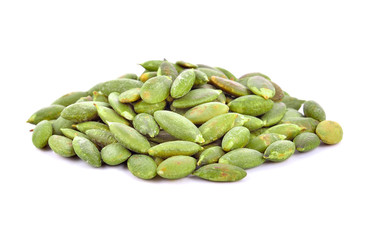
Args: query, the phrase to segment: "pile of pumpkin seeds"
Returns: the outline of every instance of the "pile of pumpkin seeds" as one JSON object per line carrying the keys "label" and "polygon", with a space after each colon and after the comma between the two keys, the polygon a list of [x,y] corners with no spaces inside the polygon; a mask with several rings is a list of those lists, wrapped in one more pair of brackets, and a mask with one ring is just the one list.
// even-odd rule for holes
{"label": "pile of pumpkin seeds", "polygon": [[[65,157],[77,156],[93,167],[100,167],[104,164],[115,166],[127,162],[127,167],[134,176],[144,179],[151,179],[157,176],[168,179],[177,179],[192,175],[211,181],[237,181],[247,176],[246,169],[257,167],[267,161],[280,162],[290,158],[296,150],[303,153],[317,148],[321,142],[325,144],[335,144],[341,141],[343,133],[341,126],[337,123],[326,119],[325,111],[317,102],[301,100],[288,94],[267,76],[261,73],[249,73],[237,78],[226,69],[181,61],[174,63],[164,60],[152,60],[139,64],[146,70],[139,76],[132,73],[125,74],[117,79],[99,83],[87,91],[69,93],[55,100],[51,105],[37,111],[29,118],[28,123],[35,124],[32,139],[34,145],[40,149],[49,146],[55,153]],[[303,106],[303,114],[298,110]]]}

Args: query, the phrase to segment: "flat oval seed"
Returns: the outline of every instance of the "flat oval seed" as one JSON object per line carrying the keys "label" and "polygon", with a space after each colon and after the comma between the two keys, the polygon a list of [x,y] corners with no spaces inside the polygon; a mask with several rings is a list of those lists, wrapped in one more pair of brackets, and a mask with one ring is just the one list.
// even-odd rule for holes
{"label": "flat oval seed", "polygon": [[319,123],[316,129],[316,133],[321,140],[326,144],[336,144],[340,142],[342,140],[343,136],[343,131],[340,125],[336,122],[328,120],[326,120]]}
{"label": "flat oval seed", "polygon": [[169,158],[168,158],[161,163],[158,167],[157,170],[157,174],[162,177],[164,178],[171,179],[177,179],[185,177],[189,175],[195,170],[196,166],[196,159],[192,157],[186,156],[174,156]]}
{"label": "flat oval seed", "polygon": [[140,94],[140,88],[134,88],[132,89],[131,89],[121,93],[119,96],[118,100],[122,103],[129,103],[137,101],[141,99]]}
{"label": "flat oval seed", "polygon": [[284,92],[283,91],[280,87],[279,85],[278,85],[274,82],[270,81],[270,82],[273,86],[275,89],[275,95],[270,99],[273,101],[277,102],[282,100],[284,96]]}
{"label": "flat oval seed", "polygon": [[94,99],[89,95],[85,97],[82,97],[75,102],[75,103],[82,102],[91,101]]}
{"label": "flat oval seed", "polygon": [[251,94],[251,93],[248,88],[241,84],[235,81],[230,80],[225,78],[214,76],[213,75],[210,79],[210,83],[211,83],[225,92],[233,96],[243,96]]}
{"label": "flat oval seed", "polygon": [[162,128],[167,132],[173,136],[179,139],[189,141],[200,143],[204,142],[204,138],[199,130],[191,121],[184,117],[176,113],[168,111],[163,110],[154,112],[154,118],[161,128]]}
{"label": "flat oval seed", "polygon": [[117,140],[116,140],[111,132],[99,129],[91,129],[86,131],[87,139],[91,140],[94,143],[102,148],[108,145],[113,143],[117,143]]}
{"label": "flat oval seed", "polygon": [[211,147],[206,149],[201,153],[197,163],[197,166],[201,166],[214,163],[217,163],[221,156],[223,156],[225,153],[220,146],[213,146]]}
{"label": "flat oval seed", "polygon": [[151,104],[144,101],[140,101],[135,104],[134,105],[134,111],[137,113],[145,113],[153,115],[156,111],[165,109],[166,105],[166,101],[158,102],[160,103]]}
{"label": "flat oval seed", "polygon": [[159,131],[159,127],[157,123],[155,121],[152,115],[150,115],[146,113],[139,113],[133,120],[133,127],[139,132],[144,135],[147,135],[151,137],[152,138],[158,135]]}
{"label": "flat oval seed", "polygon": [[323,121],[326,119],[326,115],[324,110],[323,109],[317,102],[313,101],[306,101],[303,106],[303,110],[304,114],[306,117],[310,117],[319,121]]}
{"label": "flat oval seed", "polygon": [[144,72],[139,78],[141,82],[145,82],[151,78],[155,77],[157,76],[157,72]]}
{"label": "flat oval seed", "polygon": [[225,74],[228,79],[232,80],[237,81],[237,78],[229,71],[223,68],[219,67],[216,67],[214,68],[220,71]]}
{"label": "flat oval seed", "polygon": [[48,144],[50,147],[55,153],[64,157],[70,157],[75,155],[75,153],[72,144],[72,140],[63,136],[56,135],[52,135],[48,140]]}
{"label": "flat oval seed", "polygon": [[58,118],[65,107],[61,105],[57,105],[55,104],[41,109],[35,112],[27,121],[28,122],[26,123],[37,124],[43,120],[53,120]]}
{"label": "flat oval seed", "polygon": [[126,78],[131,79],[138,80],[138,76],[134,73],[127,73],[123,75],[118,78],[119,79]]}
{"label": "flat oval seed", "polygon": [[154,178],[156,176],[156,172],[157,166],[155,162],[151,157],[144,155],[138,154],[134,154],[128,159],[127,164],[129,171],[135,176],[142,179],[146,179],[146,180]]}
{"label": "flat oval seed", "polygon": [[188,93],[191,89],[193,87],[195,80],[195,76],[196,78],[194,71],[190,69],[191,70],[186,70],[179,74],[172,84],[170,91],[170,95],[174,98],[178,98],[182,97]]}
{"label": "flat oval seed", "polygon": [[159,76],[152,78],[145,82],[143,86],[141,87],[140,92],[140,96],[142,99],[144,101],[152,104],[161,102],[165,100],[169,95],[169,93],[172,82],[167,76]]}
{"label": "flat oval seed", "polygon": [[297,151],[302,152],[306,152],[312,150],[316,148],[320,145],[320,140],[318,136],[316,134],[308,132],[304,132],[306,133],[302,133],[295,137],[293,141],[295,144]]}
{"label": "flat oval seed", "polygon": [[151,60],[147,61],[141,64],[140,65],[144,68],[149,71],[156,71],[158,70],[160,65],[161,65],[163,61],[161,60]]}
{"label": "flat oval seed", "polygon": [[195,64],[190,63],[183,61],[177,61],[176,64],[184,68],[197,68],[199,67]]}
{"label": "flat oval seed", "polygon": [[44,148],[47,145],[49,137],[51,137],[53,132],[52,125],[52,123],[47,120],[42,120],[44,121],[39,122],[34,129],[32,135],[32,141],[34,145],[35,146],[40,149]]}
{"label": "flat oval seed", "polygon": [[79,99],[83,97],[87,97],[88,95],[88,93],[86,92],[73,92],[66,94],[55,100],[52,104],[53,105],[60,105],[65,106],[65,107],[74,103],[79,100]]}
{"label": "flat oval seed", "polygon": [[260,76],[270,81],[272,80],[266,75],[262,73],[258,72],[251,72],[253,73],[248,73],[240,77],[239,80],[242,79],[247,79],[254,76]]}
{"label": "flat oval seed", "polygon": [[187,141],[172,141],[168,142],[162,143],[153,147],[148,150],[149,155],[156,157],[167,158],[173,156],[182,155],[189,156],[193,155],[199,151],[203,149],[201,146],[195,143]]}
{"label": "flat oval seed", "polygon": [[222,103],[214,102],[209,102],[211,103],[207,103],[201,104],[190,109],[184,114],[185,117],[195,124],[201,124],[216,116],[226,113],[229,111],[229,107],[226,105]]}
{"label": "flat oval seed", "polygon": [[199,86],[207,83],[209,80],[206,74],[198,70],[194,69],[195,77],[194,86]]}
{"label": "flat oval seed", "polygon": [[280,140],[273,143],[265,150],[264,157],[266,159],[273,162],[279,162],[283,161],[287,159],[294,154],[295,150],[295,145],[292,141],[286,140]]}
{"label": "flat oval seed", "polygon": [[241,148],[229,152],[224,155],[219,159],[219,163],[225,164],[229,164],[237,166],[243,169],[247,169],[259,166],[265,162],[265,160],[262,153],[258,151],[251,149],[245,148]]}
{"label": "flat oval seed", "polygon": [[118,165],[124,162],[131,156],[131,152],[124,147],[119,143],[112,143],[102,148],[101,153],[101,157],[103,161],[104,162],[109,165],[113,166]]}
{"label": "flat oval seed", "polygon": [[280,102],[276,102],[275,104],[274,102],[272,109],[271,109],[262,116],[261,118],[264,123],[265,128],[266,127],[269,127],[274,125],[281,121],[286,111],[286,106],[284,103]]}
{"label": "flat oval seed", "polygon": [[248,115],[242,115],[245,117],[249,120],[242,125],[247,128],[250,131],[254,131],[263,127],[264,126],[264,122],[260,119],[256,117]]}
{"label": "flat oval seed", "polygon": [[286,104],[287,108],[292,108],[298,110],[299,110],[302,105],[305,101],[306,100],[302,100],[289,96],[285,95],[282,100],[283,103]]}
{"label": "flat oval seed", "polygon": [[108,122],[114,122],[121,123],[126,125],[130,125],[130,123],[128,121],[118,114],[113,110],[109,108],[101,106],[96,105],[98,115],[102,120],[104,123],[108,124]]}
{"label": "flat oval seed", "polygon": [[269,99],[265,99],[262,97],[255,95],[249,95],[245,96],[239,97],[230,102],[228,105],[231,111],[243,114],[254,116],[258,116],[263,114],[269,111],[273,106],[273,101]]}
{"label": "flat oval seed", "polygon": [[298,110],[291,108],[287,108],[285,113],[281,121],[282,122],[286,121],[288,118],[299,117],[303,117],[303,115],[299,112],[298,111]]}
{"label": "flat oval seed", "polygon": [[61,128],[60,130],[64,136],[68,137],[66,138],[74,139],[74,137],[79,136],[83,137],[88,139],[88,136],[83,133],[80,132],[73,129],[67,128]]}
{"label": "flat oval seed", "polygon": [[318,124],[320,122],[312,118],[306,117],[308,118],[302,117],[291,117],[281,121],[281,123],[288,123],[295,124],[302,128],[301,132],[310,132],[314,133]]}
{"label": "flat oval seed", "polygon": [[53,132],[54,135],[62,135],[61,128],[72,128],[74,123],[74,122],[63,118],[63,117],[59,116],[56,120],[52,122]]}
{"label": "flat oval seed", "polygon": [[171,80],[175,80],[177,78],[178,74],[177,70],[176,69],[173,64],[167,61],[163,61],[160,66],[158,70],[157,71],[157,76],[166,76],[170,78]]}
{"label": "flat oval seed", "polygon": [[89,140],[85,138],[78,136],[76,136],[72,141],[72,145],[74,149],[74,150],[78,157],[86,162],[90,165],[94,167],[101,167],[101,158],[100,153],[96,146]]}
{"label": "flat oval seed", "polygon": [[93,102],[81,102],[79,103],[75,103],[70,105],[64,109],[61,113],[61,117],[68,120],[72,121],[76,123],[81,122],[90,121],[95,119],[98,118],[97,108],[93,105]]}
{"label": "flat oval seed", "polygon": [[265,152],[266,148],[271,144],[276,141],[281,140],[285,140],[287,136],[275,133],[264,133],[251,139],[247,146],[246,145],[247,148],[256,150],[262,153]]}
{"label": "flat oval seed", "polygon": [[108,101],[116,113],[128,120],[133,120],[133,119],[136,115],[131,105],[122,103],[119,100],[120,93],[114,92],[108,96]]}
{"label": "flat oval seed", "polygon": [[90,121],[81,123],[75,125],[76,129],[84,133],[88,130],[91,129],[100,129],[109,131],[109,128],[106,124],[98,122],[93,121]]}
{"label": "flat oval seed", "polygon": [[97,91],[93,91],[93,98],[92,100],[94,101],[105,102],[107,103],[108,101],[107,96],[102,93]]}
{"label": "flat oval seed", "polygon": [[91,92],[96,91],[100,91],[107,96],[111,93],[114,92],[122,93],[123,92],[133,88],[140,88],[143,84],[142,82],[131,79],[124,78],[126,79],[120,79],[112,80],[104,82],[100,85],[91,89],[91,90],[88,91],[94,90]]}
{"label": "flat oval seed", "polygon": [[222,77],[223,78],[227,78],[227,76],[219,70],[214,68],[209,68],[203,67],[205,68],[200,67],[198,68],[196,68],[200,71],[206,74],[209,80],[212,76]]}
{"label": "flat oval seed", "polygon": [[250,77],[247,82],[247,87],[254,93],[266,99],[268,99],[274,97],[275,93],[275,89],[271,82],[265,78],[260,76],[252,76],[254,77]]}
{"label": "flat oval seed", "polygon": [[203,138],[204,136],[205,141],[202,145],[208,144],[222,137],[223,136],[233,127],[238,116],[237,114],[233,114],[227,113],[215,117],[209,120],[199,127],[200,133],[201,131]]}
{"label": "flat oval seed", "polygon": [[227,152],[236,149],[245,147],[248,143],[250,138],[250,132],[247,128],[242,126],[238,126],[233,128],[226,133],[223,138],[222,143],[222,149]]}
{"label": "flat oval seed", "polygon": [[196,89],[191,91],[184,96],[180,98],[173,101],[172,105],[177,108],[189,108],[205,103],[210,102],[216,99],[222,92],[221,90],[208,89],[204,89],[200,88],[201,89]]}
{"label": "flat oval seed", "polygon": [[126,125],[120,123],[116,123],[112,122],[113,123],[109,123],[109,126],[110,130],[114,136],[122,145],[128,149],[138,153],[147,153],[149,148],[150,148],[150,144],[146,138],[133,128],[130,127]]}
{"label": "flat oval seed", "polygon": [[195,173],[192,174],[203,179],[211,181],[220,182],[231,182],[238,181],[242,179],[247,175],[246,171],[239,167],[233,165],[227,164],[216,163],[212,164],[206,165],[193,172]]}
{"label": "flat oval seed", "polygon": [[291,140],[304,130],[297,125],[293,124],[289,124],[285,123],[286,124],[282,124],[276,125],[266,130],[265,133],[275,133],[283,135],[285,135],[287,140]]}

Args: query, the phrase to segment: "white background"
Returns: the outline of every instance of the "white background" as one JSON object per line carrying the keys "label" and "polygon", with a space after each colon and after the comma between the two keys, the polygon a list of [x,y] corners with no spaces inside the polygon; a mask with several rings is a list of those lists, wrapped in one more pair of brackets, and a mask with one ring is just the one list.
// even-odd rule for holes
{"label": "white background", "polygon": [[[0,239],[243,239],[367,239],[366,226],[367,206],[366,187],[367,179],[365,113],[367,39],[366,34],[366,8],[361,1],[204,1],[9,1],[0,2],[0,69],[2,109],[1,114],[0,219]],[[339,145],[323,146],[312,152],[296,155],[282,163],[268,164],[249,170],[247,178],[235,183],[211,183],[193,177],[172,181],[163,180],[143,181],[132,176],[125,166],[94,169],[80,160],[60,158],[50,151],[37,150],[31,143],[31,125],[24,123],[33,112],[47,105],[60,96],[71,91],[86,90],[98,82],[113,79],[127,72],[141,73],[143,69],[136,64],[152,59],[164,58],[172,61],[183,60],[227,68],[238,76],[250,72],[259,71],[265,73],[292,95],[300,98],[316,100],[325,108],[328,119],[338,121],[344,128],[344,139]]]}

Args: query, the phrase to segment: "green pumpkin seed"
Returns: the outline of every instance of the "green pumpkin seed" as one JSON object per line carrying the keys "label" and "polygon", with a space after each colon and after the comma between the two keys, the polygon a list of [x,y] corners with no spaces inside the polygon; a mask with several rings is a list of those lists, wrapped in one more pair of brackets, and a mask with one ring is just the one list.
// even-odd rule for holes
{"label": "green pumpkin seed", "polygon": [[48,140],[48,144],[53,151],[57,154],[64,157],[71,157],[75,155],[75,153],[72,144],[72,140],[63,136],[55,135],[51,135]]}
{"label": "green pumpkin seed", "polygon": [[316,133],[321,140],[326,144],[336,144],[340,142],[342,140],[343,136],[343,131],[341,127],[337,122],[328,120],[326,120],[319,123],[316,129]]}
{"label": "green pumpkin seed", "polygon": [[99,129],[91,129],[86,131],[87,138],[97,145],[103,148],[104,147],[108,145],[113,143],[117,143],[117,141],[114,137],[110,131],[107,131]]}
{"label": "green pumpkin seed", "polygon": [[225,74],[228,79],[236,81],[238,80],[231,72],[223,68],[219,67],[216,67],[214,68],[220,71]]}
{"label": "green pumpkin seed", "polygon": [[109,131],[109,127],[105,124],[98,122],[93,121],[90,121],[81,123],[75,125],[76,129],[84,133],[86,133],[87,130],[92,129],[98,129],[105,130]]}
{"label": "green pumpkin seed", "polygon": [[124,147],[119,143],[112,143],[102,148],[101,153],[101,157],[103,161],[104,162],[109,165],[113,166],[118,165],[124,162],[131,156],[131,152]]}
{"label": "green pumpkin seed", "polygon": [[52,122],[53,132],[54,135],[61,135],[63,134],[61,130],[63,128],[72,128],[74,123],[74,122],[63,118],[63,117],[59,116],[56,120]]}
{"label": "green pumpkin seed", "polygon": [[117,113],[121,116],[128,120],[133,120],[133,119],[136,115],[131,105],[127,104],[124,104],[119,101],[119,98],[120,94],[116,92],[112,92],[108,97],[108,101],[113,109]]}
{"label": "green pumpkin seed", "polygon": [[219,163],[225,164],[229,164],[234,165],[243,169],[247,169],[256,167],[264,163],[265,161],[261,152],[251,149],[245,148],[241,148],[229,152],[224,155],[219,159]]}
{"label": "green pumpkin seed", "polygon": [[174,98],[178,98],[182,97],[188,93],[191,89],[194,84],[196,75],[194,71],[190,69],[191,70],[186,70],[179,74],[178,76],[172,84],[170,91],[170,95]]}
{"label": "green pumpkin seed", "polygon": [[108,122],[116,122],[121,123],[126,125],[130,125],[130,123],[128,121],[118,114],[113,110],[109,108],[101,106],[96,105],[98,115],[102,120],[104,123],[108,124]]}
{"label": "green pumpkin seed", "polygon": [[149,148],[150,148],[150,144],[148,140],[146,138],[133,128],[126,125],[119,123],[113,122],[108,124],[111,132],[114,136],[116,140],[120,143],[126,148],[132,151],[139,153],[147,153]]}
{"label": "green pumpkin seed", "polygon": [[291,124],[286,123],[282,124],[276,125],[266,130],[265,133],[275,133],[283,135],[285,135],[287,140],[291,140],[297,136],[302,130],[304,129],[295,124]]}
{"label": "green pumpkin seed", "polygon": [[280,87],[279,85],[274,82],[270,81],[270,82],[273,86],[275,90],[275,94],[271,99],[272,101],[277,102],[282,100],[284,96],[284,92],[283,91]]}
{"label": "green pumpkin seed", "polygon": [[249,79],[251,77],[256,76],[260,76],[270,81],[272,80],[266,75],[259,72],[251,72],[253,73],[248,73],[244,75],[242,75],[239,79],[239,80],[242,79]]}
{"label": "green pumpkin seed", "polygon": [[173,101],[172,105],[177,108],[189,108],[205,103],[210,102],[216,99],[222,92],[221,90],[205,89],[196,89],[191,91],[184,96],[180,98]]}
{"label": "green pumpkin seed", "polygon": [[245,147],[248,143],[250,138],[250,132],[247,128],[242,126],[238,126],[233,128],[226,133],[223,138],[222,143],[222,149],[227,152],[232,151],[232,150]]}
{"label": "green pumpkin seed", "polygon": [[275,89],[271,82],[265,78],[260,76],[252,76],[254,77],[250,77],[247,82],[247,87],[254,93],[264,98],[265,99],[269,99],[275,96]]}
{"label": "green pumpkin seed", "polygon": [[228,105],[231,111],[243,114],[254,116],[258,116],[263,114],[269,111],[273,106],[273,101],[269,99],[265,99],[262,97],[255,95],[249,95],[245,96],[239,97],[229,103]]}
{"label": "green pumpkin seed", "polygon": [[66,138],[74,139],[75,136],[80,136],[88,139],[88,136],[83,133],[80,132],[73,129],[67,128],[61,128],[60,130],[64,136],[68,137]]}
{"label": "green pumpkin seed", "polygon": [[267,160],[274,162],[279,162],[283,161],[287,159],[293,155],[295,151],[295,145],[292,141],[286,140],[280,140],[273,143],[265,150],[264,154],[264,158]]}
{"label": "green pumpkin seed", "polygon": [[319,121],[323,121],[326,119],[326,115],[324,110],[323,109],[317,102],[313,101],[306,101],[303,106],[303,110],[304,114],[306,117],[310,117]]}
{"label": "green pumpkin seed", "polygon": [[217,163],[221,156],[223,156],[225,153],[220,146],[212,146],[202,151],[202,152],[199,157],[197,164],[197,166],[203,166],[208,164]]}
{"label": "green pumpkin seed", "polygon": [[85,138],[78,136],[76,136],[72,141],[72,145],[75,152],[78,157],[86,162],[90,165],[94,167],[101,167],[101,158],[100,153],[96,146],[89,140]]}
{"label": "green pumpkin seed", "polygon": [[156,111],[165,109],[166,105],[166,101],[164,101],[157,103],[151,104],[144,101],[140,101],[135,104],[134,105],[134,111],[137,113],[146,113],[152,115],[156,112]]}
{"label": "green pumpkin seed", "polygon": [[308,118],[302,117],[290,117],[285,120],[282,120],[281,123],[288,123],[295,124],[302,128],[301,132],[309,132],[314,133],[318,124],[320,122],[312,118],[306,117]]}
{"label": "green pumpkin seed", "polygon": [[169,77],[172,81],[176,79],[178,75],[178,73],[176,69],[173,64],[167,61],[163,61],[160,66],[158,70],[157,71],[157,76],[165,76]]}
{"label": "green pumpkin seed", "polygon": [[293,141],[296,147],[297,151],[302,152],[306,152],[312,150],[316,148],[320,145],[320,140],[318,136],[316,134],[308,132],[304,132],[295,137]]}
{"label": "green pumpkin seed", "polygon": [[195,77],[194,86],[199,86],[207,83],[209,80],[206,74],[198,70],[194,69]]}
{"label": "green pumpkin seed", "polygon": [[274,125],[281,121],[286,111],[286,106],[284,103],[280,102],[276,102],[275,104],[274,102],[272,109],[271,109],[262,116],[261,118],[264,123],[264,126],[269,127]]}
{"label": "green pumpkin seed", "polygon": [[118,78],[119,79],[127,78],[128,79],[138,80],[138,76],[134,73],[127,73],[123,75]]}
{"label": "green pumpkin seed", "polygon": [[285,140],[287,136],[275,133],[264,133],[251,139],[247,146],[246,145],[247,148],[256,150],[262,153],[265,152],[266,148],[271,144],[279,140]]}
{"label": "green pumpkin seed", "polygon": [[197,68],[199,67],[195,64],[190,63],[183,61],[177,61],[176,64],[184,68]]}
{"label": "green pumpkin seed", "polygon": [[151,60],[147,61],[141,64],[140,65],[144,68],[149,71],[157,71],[162,63],[164,61],[160,60]]}
{"label": "green pumpkin seed", "polygon": [[172,82],[167,76],[158,76],[150,79],[146,81],[140,90],[140,96],[142,99],[144,101],[151,104],[158,103],[164,101],[169,95],[169,93]]}
{"label": "green pumpkin seed", "polygon": [[216,116],[226,113],[229,111],[229,107],[226,105],[221,103],[215,102],[209,102],[211,103],[207,103],[201,104],[190,109],[184,114],[185,117],[195,124],[201,124]]}
{"label": "green pumpkin seed", "polygon": [[137,101],[141,99],[140,94],[140,88],[134,88],[132,89],[131,89],[121,93],[119,96],[118,100],[122,103],[129,103]]}
{"label": "green pumpkin seed", "polygon": [[150,115],[146,113],[139,113],[133,120],[133,125],[136,130],[141,133],[141,134],[150,136],[152,138],[158,135],[159,131],[159,127],[158,125],[155,121],[152,115]]}
{"label": "green pumpkin seed", "polygon": [[41,109],[37,111],[33,114],[31,116],[27,121],[27,123],[36,124],[37,124],[43,120],[53,120],[58,118],[65,107],[61,105],[57,105],[55,104]]}
{"label": "green pumpkin seed", "polygon": [[238,181],[242,179],[247,175],[246,171],[239,167],[233,165],[227,164],[215,163],[213,164],[205,165],[194,172],[193,175],[206,180],[218,182],[231,182]]}
{"label": "green pumpkin seed", "polygon": [[96,107],[97,105],[100,106],[104,105],[106,103],[98,102],[82,102],[78,103],[75,103],[70,105],[64,109],[61,113],[61,117],[68,120],[72,121],[76,123],[94,120],[98,118],[98,113]]}
{"label": "green pumpkin seed", "polygon": [[247,128],[250,131],[254,131],[263,127],[264,126],[264,122],[260,119],[256,117],[248,115],[243,115],[243,116],[249,119],[249,120],[242,125]]}
{"label": "green pumpkin seed", "polygon": [[282,100],[283,103],[286,104],[287,108],[292,108],[298,110],[299,110],[302,105],[305,101],[306,100],[302,100],[289,96],[285,95]]}
{"label": "green pumpkin seed", "polygon": [[205,142],[204,141],[203,144],[204,145],[208,144],[222,137],[223,136],[233,127],[238,116],[239,115],[235,114],[226,113],[212,118],[199,127],[200,133],[201,131],[203,138],[204,136]]}
{"label": "green pumpkin seed", "polygon": [[157,168],[157,174],[162,177],[164,178],[171,179],[177,179],[185,177],[189,175],[195,170],[196,166],[196,162],[195,158],[188,156],[175,156],[168,158],[161,163]]}
{"label": "green pumpkin seed", "polygon": [[46,120],[42,120],[44,121],[39,122],[34,129],[32,135],[32,141],[34,145],[35,146],[40,149],[45,148],[43,147],[47,146],[48,140],[52,135],[53,131],[52,127],[52,123]]}
{"label": "green pumpkin seed", "polygon": [[197,68],[200,71],[206,74],[209,80],[213,76],[221,77],[223,78],[227,78],[227,76],[219,70],[214,68],[201,67]]}
{"label": "green pumpkin seed", "polygon": [[122,93],[123,92],[133,88],[138,88],[142,87],[143,83],[139,81],[134,80],[125,78],[126,79],[119,79],[107,81],[97,85],[88,91],[88,92],[92,90],[95,91],[100,91],[107,96],[111,93],[114,92]]}
{"label": "green pumpkin seed", "polygon": [[127,164],[129,171],[135,176],[142,179],[151,179],[155,177],[156,176],[157,166],[155,162],[151,157],[144,155],[138,154],[134,154],[128,159]]}
{"label": "green pumpkin seed", "polygon": [[168,111],[162,110],[154,112],[154,118],[161,128],[162,128],[167,132],[173,136],[179,139],[189,141],[200,143],[204,142],[204,139],[198,128],[188,119],[176,113]]}
{"label": "green pumpkin seed", "polygon": [[65,106],[65,107],[70,105],[74,103],[79,100],[79,99],[83,97],[87,97],[88,95],[88,93],[86,92],[72,92],[67,94],[66,94],[55,100],[52,104],[53,105],[60,105]]}
{"label": "green pumpkin seed", "polygon": [[297,117],[303,117],[303,115],[299,112],[298,111],[298,110],[291,108],[287,108],[285,113],[281,121],[282,123],[288,119],[290,118]]}
{"label": "green pumpkin seed", "polygon": [[104,102],[108,103],[106,102],[108,102],[107,96],[102,93],[97,91],[93,91],[93,101]]}
{"label": "green pumpkin seed", "polygon": [[155,72],[144,72],[139,78],[141,82],[145,82],[151,78],[155,77],[157,76],[157,72],[153,71]]}
{"label": "green pumpkin seed", "polygon": [[82,97],[75,102],[75,103],[82,102],[91,101],[94,99],[89,95],[85,97]]}
{"label": "green pumpkin seed", "polygon": [[167,158],[173,156],[182,155],[189,156],[193,155],[199,151],[203,149],[201,146],[195,143],[187,141],[171,141],[169,142],[165,142],[160,144],[153,147],[148,150],[149,155],[156,157]]}
{"label": "green pumpkin seed", "polygon": [[248,88],[237,82],[224,78],[216,76],[212,76],[210,79],[210,83],[214,85],[222,90],[227,93],[233,96],[243,96],[251,94],[251,93]]}

